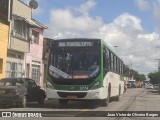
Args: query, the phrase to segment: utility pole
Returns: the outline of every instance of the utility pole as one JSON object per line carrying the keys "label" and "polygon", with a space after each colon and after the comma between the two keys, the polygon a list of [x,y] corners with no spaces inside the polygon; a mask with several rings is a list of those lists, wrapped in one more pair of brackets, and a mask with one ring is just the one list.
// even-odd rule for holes
{"label": "utility pole", "polygon": [[[155,60],[159,61],[158,62],[158,82],[159,90],[158,91],[160,95],[160,58],[159,58]],[[160,46],[156,46],[157,49],[160,49]],[[159,57],[159,56],[158,55],[158,57]]]}
{"label": "utility pole", "polygon": [[160,93],[160,59],[158,59],[158,79],[159,91],[159,95]]}

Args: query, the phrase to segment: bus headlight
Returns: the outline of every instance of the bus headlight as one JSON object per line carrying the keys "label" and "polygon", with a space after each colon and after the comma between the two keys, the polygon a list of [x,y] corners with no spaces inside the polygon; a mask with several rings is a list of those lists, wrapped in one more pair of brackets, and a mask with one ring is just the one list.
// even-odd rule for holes
{"label": "bus headlight", "polygon": [[91,89],[92,90],[99,88],[100,82],[98,80],[98,83],[97,81]]}

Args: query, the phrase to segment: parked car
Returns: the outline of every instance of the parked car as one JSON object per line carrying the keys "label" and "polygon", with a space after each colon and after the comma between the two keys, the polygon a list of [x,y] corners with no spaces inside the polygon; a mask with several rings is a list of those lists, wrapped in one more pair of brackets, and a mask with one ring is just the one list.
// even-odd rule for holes
{"label": "parked car", "polygon": [[153,87],[154,90],[159,90],[159,85],[157,84],[156,83]]}
{"label": "parked car", "polygon": [[45,104],[44,103],[44,99],[46,98],[46,94],[45,91],[40,88],[40,86],[37,86],[37,85],[33,79],[25,78],[4,78],[0,80],[0,105],[14,105],[22,107],[26,107],[29,102],[37,102],[41,105]]}
{"label": "parked car", "polygon": [[151,84],[147,84],[145,87],[148,89],[153,89],[153,85]]}

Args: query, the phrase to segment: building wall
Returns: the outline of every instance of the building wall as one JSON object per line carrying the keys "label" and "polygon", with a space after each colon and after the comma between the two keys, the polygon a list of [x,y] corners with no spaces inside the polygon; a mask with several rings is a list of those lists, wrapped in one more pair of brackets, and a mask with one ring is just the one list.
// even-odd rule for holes
{"label": "building wall", "polygon": [[0,78],[4,78],[5,76],[6,66],[7,52],[8,38],[9,26],[6,25],[2,23],[0,23],[0,58],[3,59],[2,67],[2,71],[0,73]]}
{"label": "building wall", "polygon": [[10,43],[10,49],[11,49],[21,52],[25,52],[23,53],[29,52],[29,45],[28,41],[20,40],[12,36],[11,39],[11,43],[10,41],[11,45]]}
{"label": "building wall", "polygon": [[13,0],[13,8],[12,13],[18,15],[22,17],[31,19],[31,8],[27,5],[19,0]]}
{"label": "building wall", "polygon": [[[16,31],[14,31],[14,26],[15,22],[14,19],[11,19],[10,24],[11,22],[10,29],[10,37],[8,45],[7,59],[6,66],[7,66],[6,73],[6,77],[25,77],[24,72],[25,74],[25,53],[29,52],[29,46],[30,48],[29,39],[28,40],[29,36],[30,35],[24,36],[23,33],[16,33]],[[26,18],[31,19],[31,8],[19,0],[12,0],[13,2],[12,7],[11,5],[12,11],[11,9],[12,13],[11,16],[16,15],[21,17],[22,18]],[[24,26],[21,23],[20,27]],[[27,28],[26,25],[25,28]],[[13,67],[16,66],[18,67]],[[13,16],[12,18],[14,18]]]}
{"label": "building wall", "polygon": [[27,72],[26,75],[28,74],[29,76],[25,76],[28,77],[32,78],[33,71],[31,70],[35,68],[35,69],[39,69],[39,82],[37,79],[36,83],[42,87],[43,87],[43,78],[44,72],[43,74],[44,69],[43,71],[44,68],[42,59],[43,49],[43,30],[39,28],[34,28],[35,31],[39,33],[39,44],[36,44],[32,42],[30,44],[30,52],[28,53],[26,53],[26,64],[30,67],[27,69],[30,69],[25,71],[30,73],[29,74]]}

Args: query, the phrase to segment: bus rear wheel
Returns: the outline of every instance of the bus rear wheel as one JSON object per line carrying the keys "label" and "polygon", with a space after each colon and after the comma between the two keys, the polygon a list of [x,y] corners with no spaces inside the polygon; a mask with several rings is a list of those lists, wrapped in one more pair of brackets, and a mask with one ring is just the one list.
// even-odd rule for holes
{"label": "bus rear wheel", "polygon": [[67,105],[68,104],[68,100],[66,99],[59,99],[59,104],[63,107]]}
{"label": "bus rear wheel", "polygon": [[119,90],[118,94],[115,99],[117,101],[121,100],[120,99],[121,90],[121,86],[119,86]]}

